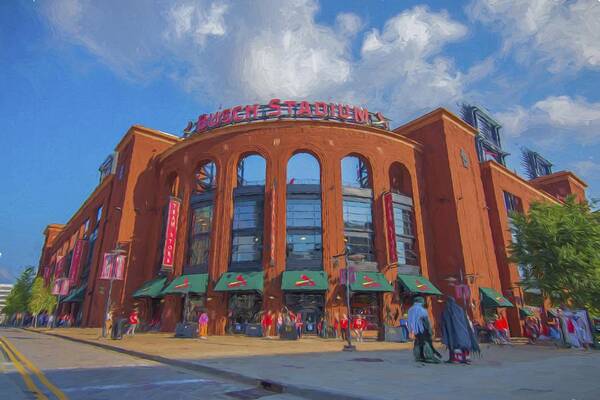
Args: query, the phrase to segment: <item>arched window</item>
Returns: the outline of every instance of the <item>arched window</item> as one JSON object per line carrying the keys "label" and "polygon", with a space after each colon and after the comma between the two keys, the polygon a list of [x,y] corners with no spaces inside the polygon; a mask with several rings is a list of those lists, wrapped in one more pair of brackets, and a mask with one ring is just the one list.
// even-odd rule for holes
{"label": "arched window", "polygon": [[264,200],[266,168],[266,163],[264,158],[256,154],[244,156],[238,163],[237,186],[234,192],[234,211],[232,229],[232,241],[230,271],[245,271],[260,270],[262,266],[263,232],[264,226]]}
{"label": "arched window", "polygon": [[349,156],[342,159],[342,185],[345,187],[352,187],[366,189],[370,189],[371,185],[367,163],[362,157],[354,156]]}
{"label": "arched window", "polygon": [[261,156],[256,154],[252,154],[241,159],[238,164],[237,173],[238,177],[237,182],[237,187],[246,186],[264,186],[266,175],[266,164],[265,159]]}
{"label": "arched window", "polygon": [[415,248],[414,212],[413,207],[411,178],[409,173],[405,166],[397,162],[392,164],[389,172],[391,193],[392,191],[394,221],[398,262],[399,265],[403,265],[418,266],[418,259]]}
{"label": "arched window", "polygon": [[195,171],[194,174],[194,185],[193,189],[194,193],[202,193],[206,191],[212,190],[216,188],[216,165],[213,161],[209,162],[201,163]]}
{"label": "arched window", "polygon": [[290,270],[309,269],[322,269],[322,243],[321,210],[320,167],[315,157],[307,153],[297,153],[289,159],[287,167],[287,188],[286,211],[287,240],[286,257],[286,269]]}
{"label": "arched window", "polygon": [[363,261],[375,261],[374,247],[373,242],[373,222],[372,212],[373,194],[371,189],[371,180],[369,174],[369,169],[366,160],[358,156],[347,156],[341,161],[342,175],[343,205],[344,230],[344,234],[346,241],[346,246],[350,256],[354,255],[362,258]]}
{"label": "arched window", "polygon": [[214,192],[216,188],[217,169],[215,163],[211,161],[206,161],[200,163],[194,172],[193,183],[193,190],[190,198],[191,220],[189,235],[188,258],[185,273],[206,273],[208,270],[208,266],[210,250],[210,238],[212,229],[212,225],[214,205]]}

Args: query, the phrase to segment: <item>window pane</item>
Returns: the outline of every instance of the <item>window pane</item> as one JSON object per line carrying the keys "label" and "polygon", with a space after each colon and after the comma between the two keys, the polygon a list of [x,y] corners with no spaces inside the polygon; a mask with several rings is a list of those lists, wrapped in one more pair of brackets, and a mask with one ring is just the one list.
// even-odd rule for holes
{"label": "window pane", "polygon": [[216,166],[214,162],[210,162],[203,165],[196,170],[194,180],[195,180],[194,189],[195,192],[200,193],[214,189],[216,186]]}
{"label": "window pane", "polygon": [[403,238],[397,236],[396,241],[398,261],[399,264],[414,265],[418,265],[417,256],[413,249],[413,241],[409,239]]}
{"label": "window pane", "polygon": [[363,202],[348,200],[344,200],[343,205],[344,223],[345,229],[354,229],[370,231],[372,230],[372,217],[371,202]]}
{"label": "window pane", "polygon": [[288,233],[287,238],[287,255],[288,259],[297,260],[320,260],[322,257],[321,240],[321,236],[320,232],[306,233],[305,234],[299,233]]}
{"label": "window pane", "polygon": [[287,167],[287,184],[320,184],[320,167],[318,162],[315,157],[307,153],[298,153],[290,158]]}
{"label": "window pane", "polygon": [[212,205],[208,205],[201,207],[193,209],[192,220],[192,224],[191,235],[197,235],[201,233],[205,233],[210,232],[212,224],[212,217],[213,209]]}
{"label": "window pane", "polygon": [[238,200],[235,204],[233,226],[233,230],[243,229],[260,228],[262,229],[263,221],[263,202],[260,200]]}
{"label": "window pane", "polygon": [[367,165],[361,158],[354,156],[344,157],[341,162],[342,174],[342,185],[347,187],[366,188],[371,188],[370,183]]}
{"label": "window pane", "polygon": [[210,250],[210,238],[209,234],[205,234],[193,237],[190,244],[189,257],[188,264],[192,266],[205,264],[208,263],[209,254]]}
{"label": "window pane", "polygon": [[353,235],[354,232],[346,233],[347,246],[349,255],[353,255],[358,254],[364,255],[364,261],[374,261],[375,257],[373,253],[373,236],[371,233],[360,235]]}
{"label": "window pane", "polygon": [[412,212],[400,206],[401,205],[394,204],[393,209],[394,215],[395,229],[397,234],[402,234],[410,236],[414,236]]}
{"label": "window pane", "polygon": [[262,259],[262,231],[255,235],[240,235],[235,232],[232,242],[232,262],[259,261]]}
{"label": "window pane", "polygon": [[290,227],[321,227],[321,203],[320,199],[287,199],[287,212],[286,216],[288,229]]}
{"label": "window pane", "polygon": [[259,185],[264,185],[266,176],[266,163],[264,158],[257,154],[253,155],[250,155],[242,159],[238,164],[238,186]]}

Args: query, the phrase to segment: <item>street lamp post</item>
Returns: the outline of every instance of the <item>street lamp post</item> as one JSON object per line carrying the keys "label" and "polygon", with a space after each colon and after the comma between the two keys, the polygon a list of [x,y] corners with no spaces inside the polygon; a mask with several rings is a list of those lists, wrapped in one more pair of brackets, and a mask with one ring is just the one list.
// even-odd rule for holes
{"label": "street lamp post", "polygon": [[351,294],[350,288],[351,278],[351,271],[349,265],[349,260],[351,259],[354,261],[361,261],[366,257],[361,254],[356,254],[349,256],[348,248],[346,246],[344,253],[337,255],[333,256],[334,259],[338,258],[343,256],[345,261],[346,267],[345,281],[346,301],[347,314],[348,322],[346,330],[346,336],[347,342],[344,346],[342,350],[351,352],[357,350],[355,346],[352,344],[351,331],[351,327],[350,327],[352,319],[351,316],[351,306],[350,302]]}
{"label": "street lamp post", "polygon": [[110,307],[112,291],[113,283],[116,277],[115,278],[114,272],[115,266],[117,262],[117,256],[118,256],[127,252],[120,248],[119,244],[117,244],[117,247],[109,253],[112,255],[112,271],[111,275],[109,279],[109,286],[108,295],[106,299],[104,316],[104,320],[102,328],[102,337],[105,339],[108,333],[106,329],[107,322],[108,318],[108,314]]}

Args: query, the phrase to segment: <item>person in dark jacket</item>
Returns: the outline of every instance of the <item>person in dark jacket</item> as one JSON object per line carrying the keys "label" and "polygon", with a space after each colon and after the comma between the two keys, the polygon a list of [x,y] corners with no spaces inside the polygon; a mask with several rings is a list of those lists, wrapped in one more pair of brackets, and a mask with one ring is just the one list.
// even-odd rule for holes
{"label": "person in dark jacket", "polygon": [[465,363],[469,363],[469,357],[470,353],[480,353],[479,345],[471,323],[466,313],[455,301],[453,297],[448,297],[446,303],[442,316],[442,343],[446,345],[449,351],[449,363],[458,362]]}

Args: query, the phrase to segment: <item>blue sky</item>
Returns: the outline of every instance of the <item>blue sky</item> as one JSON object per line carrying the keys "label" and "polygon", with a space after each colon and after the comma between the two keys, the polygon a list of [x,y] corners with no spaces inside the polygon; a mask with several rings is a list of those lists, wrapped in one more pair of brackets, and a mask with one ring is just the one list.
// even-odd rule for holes
{"label": "blue sky", "polygon": [[37,265],[46,224],[66,222],[99,181],[97,169],[130,125],[141,124],[178,135],[187,121],[201,113],[247,101],[266,102],[272,97],[332,100],[361,104],[389,115],[395,126],[442,105],[454,110],[462,100],[485,106],[502,123],[505,148],[512,153],[508,167],[519,170],[519,148],[525,145],[541,153],[555,164],[554,170],[571,169],[590,184],[589,197],[600,197],[600,1],[516,0],[424,1],[259,1],[143,1],[25,0],[0,2],[0,119],[1,123],[0,178],[3,190],[0,202],[0,280],[9,279],[25,265]]}

